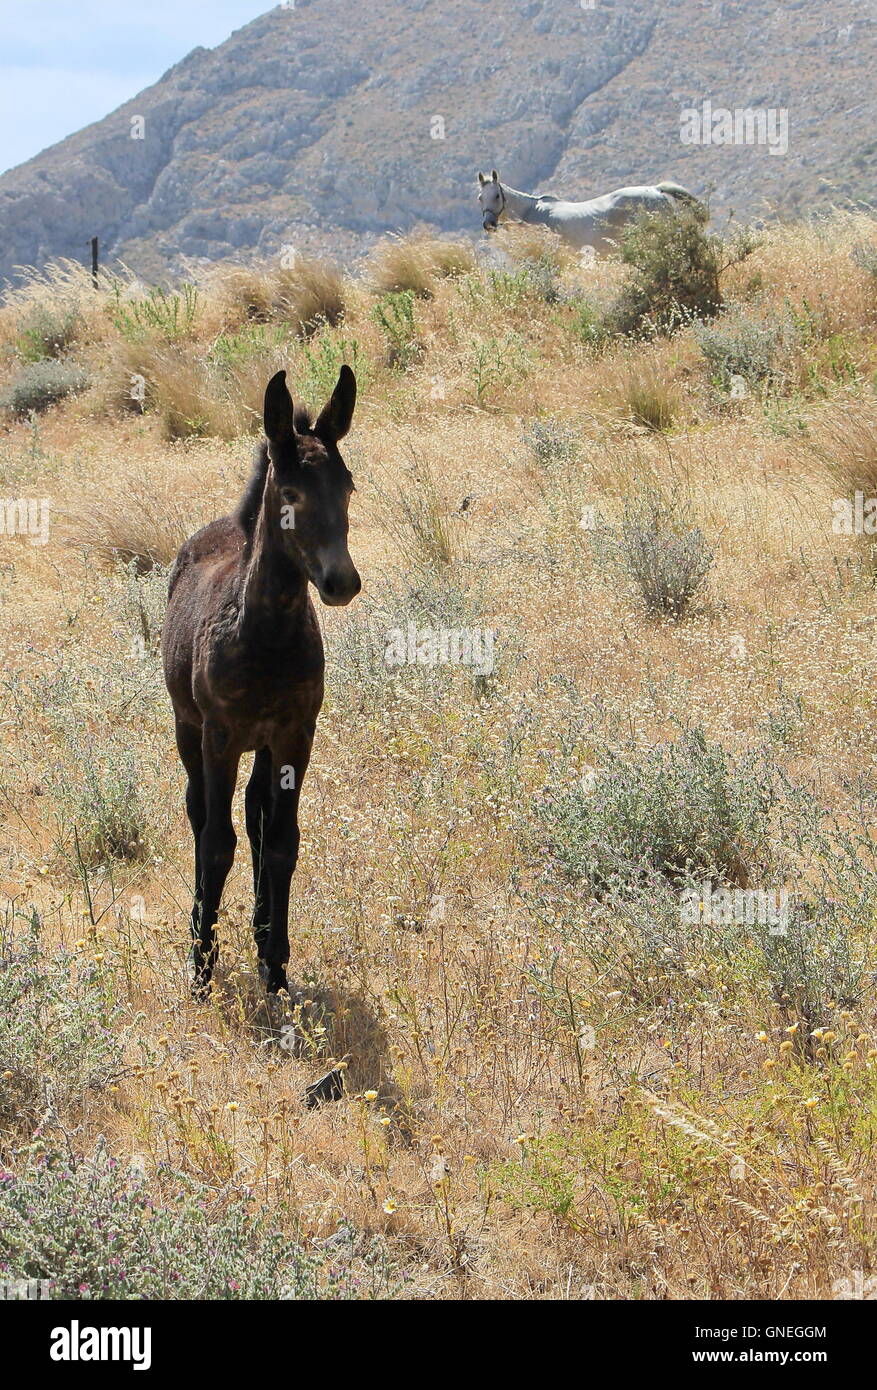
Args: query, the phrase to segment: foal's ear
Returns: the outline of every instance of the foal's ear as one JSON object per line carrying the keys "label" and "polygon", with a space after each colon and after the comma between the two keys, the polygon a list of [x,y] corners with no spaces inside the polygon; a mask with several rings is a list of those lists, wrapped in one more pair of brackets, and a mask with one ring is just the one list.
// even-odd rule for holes
{"label": "foal's ear", "polygon": [[270,380],[266,389],[264,404],[264,422],[265,434],[269,441],[281,442],[291,439],[294,435],[294,411],[293,402],[286,384],[286,372],[281,370]]}
{"label": "foal's ear", "polygon": [[491,178],[493,183],[499,183],[499,176],[497,170],[493,168]]}
{"label": "foal's ear", "polygon": [[487,179],[485,175],[482,171],[479,171],[478,174],[479,183],[483,186],[487,183]]}
{"label": "foal's ear", "polygon": [[354,373],[348,365],[344,363],[340,370],[339,379],[330,401],[323,409],[314,427],[314,433],[325,440],[336,442],[344,438],[350,430],[357,394],[357,385]]}

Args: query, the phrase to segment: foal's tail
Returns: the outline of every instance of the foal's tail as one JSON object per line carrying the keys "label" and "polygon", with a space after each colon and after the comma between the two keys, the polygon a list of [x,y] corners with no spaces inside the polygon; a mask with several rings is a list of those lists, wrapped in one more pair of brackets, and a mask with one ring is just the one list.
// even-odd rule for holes
{"label": "foal's tail", "polygon": [[676,200],[696,209],[701,212],[707,211],[705,205],[694,195],[677,183],[670,181],[664,181],[656,185],[659,191]]}

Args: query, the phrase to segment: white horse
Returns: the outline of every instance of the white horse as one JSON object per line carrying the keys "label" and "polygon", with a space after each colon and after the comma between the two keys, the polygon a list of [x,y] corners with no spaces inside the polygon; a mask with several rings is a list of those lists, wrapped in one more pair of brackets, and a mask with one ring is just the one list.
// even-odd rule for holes
{"label": "white horse", "polygon": [[485,231],[491,232],[497,229],[501,217],[530,225],[544,225],[559,233],[564,240],[577,249],[592,248],[595,254],[606,254],[617,248],[622,229],[644,211],[670,213],[680,203],[699,208],[703,206],[696,197],[678,184],[666,181],[652,186],[625,187],[585,202],[568,202],[549,195],[532,195],[521,192],[501,183],[495,168],[489,178],[479,171],[479,202]]}

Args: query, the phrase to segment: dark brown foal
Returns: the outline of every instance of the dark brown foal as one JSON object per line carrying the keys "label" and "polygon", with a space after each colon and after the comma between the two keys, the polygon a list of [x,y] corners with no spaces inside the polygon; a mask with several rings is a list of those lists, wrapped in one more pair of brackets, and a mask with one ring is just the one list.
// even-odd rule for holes
{"label": "dark brown foal", "polygon": [[286,987],[289,891],[299,849],[298,803],[323,695],[324,656],[321,634],[307,586],[311,581],[327,605],[346,605],[360,592],[361,582],[348,550],[348,506],[354,483],[337,447],[350,428],[356,397],[355,374],[344,365],[332,397],[314,424],[294,408],[281,371],[267,385],[264,409],[265,434],[247,490],[235,513],[205,527],[182,546],[170,576],[168,607],[162,635],[164,674],[175,712],[177,746],[188,776],[186,806],[195,841],[195,891],[192,919],[191,969],[194,993],[202,997],[208,989],[217,955],[215,926],[223,887],[237,847],[231,809],[240,758],[248,750],[256,753],[246,792],[246,827],[252,850],[255,902],[253,921],[262,977],[270,994]]}

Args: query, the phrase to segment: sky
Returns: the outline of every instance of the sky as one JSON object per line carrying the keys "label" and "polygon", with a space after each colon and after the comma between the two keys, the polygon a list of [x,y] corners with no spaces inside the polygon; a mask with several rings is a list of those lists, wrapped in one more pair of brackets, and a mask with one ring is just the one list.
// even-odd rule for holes
{"label": "sky", "polygon": [[236,30],[273,7],[272,0],[0,0],[0,173],[21,163],[68,135],[105,116],[153,82],[197,46],[214,47]]}

